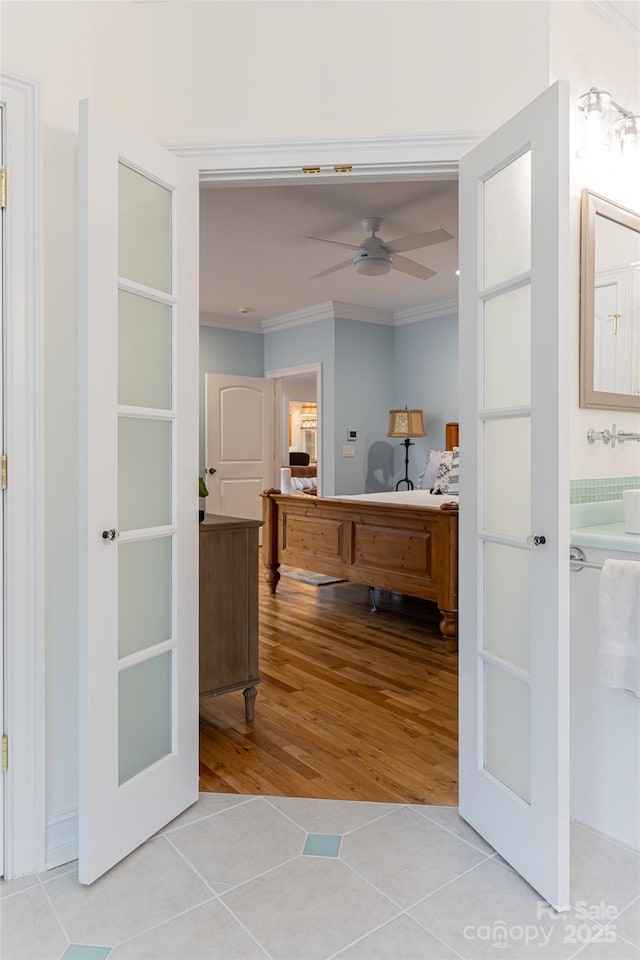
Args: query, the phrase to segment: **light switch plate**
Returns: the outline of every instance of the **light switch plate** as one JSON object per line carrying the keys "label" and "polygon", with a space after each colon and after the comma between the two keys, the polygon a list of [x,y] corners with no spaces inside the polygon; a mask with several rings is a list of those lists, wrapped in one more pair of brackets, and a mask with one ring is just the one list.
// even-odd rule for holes
{"label": "light switch plate", "polygon": [[354,458],[356,454],[355,447],[350,445],[343,445],[342,452],[343,458]]}

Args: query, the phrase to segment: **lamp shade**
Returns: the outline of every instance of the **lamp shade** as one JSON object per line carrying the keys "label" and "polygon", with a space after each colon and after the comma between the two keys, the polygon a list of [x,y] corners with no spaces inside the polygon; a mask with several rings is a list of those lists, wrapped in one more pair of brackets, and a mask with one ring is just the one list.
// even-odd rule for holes
{"label": "lamp shade", "polygon": [[389,411],[389,423],[387,436],[404,438],[407,437],[421,437],[425,436],[422,410],[418,409],[409,409],[406,408]]}

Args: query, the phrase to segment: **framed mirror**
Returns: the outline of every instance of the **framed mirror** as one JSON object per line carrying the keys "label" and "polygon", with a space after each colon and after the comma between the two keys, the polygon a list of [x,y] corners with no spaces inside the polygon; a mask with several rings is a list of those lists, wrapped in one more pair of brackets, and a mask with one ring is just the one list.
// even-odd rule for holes
{"label": "framed mirror", "polygon": [[580,407],[640,411],[640,214],[584,189],[582,197],[580,343]]}

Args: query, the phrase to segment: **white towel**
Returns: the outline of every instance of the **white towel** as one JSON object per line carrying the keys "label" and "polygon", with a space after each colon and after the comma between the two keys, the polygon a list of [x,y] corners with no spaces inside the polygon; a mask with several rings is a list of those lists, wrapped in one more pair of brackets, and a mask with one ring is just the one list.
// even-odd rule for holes
{"label": "white towel", "polygon": [[608,686],[630,690],[640,698],[640,562],[613,560],[605,560],[601,574],[599,593],[599,642],[598,657],[601,676]]}

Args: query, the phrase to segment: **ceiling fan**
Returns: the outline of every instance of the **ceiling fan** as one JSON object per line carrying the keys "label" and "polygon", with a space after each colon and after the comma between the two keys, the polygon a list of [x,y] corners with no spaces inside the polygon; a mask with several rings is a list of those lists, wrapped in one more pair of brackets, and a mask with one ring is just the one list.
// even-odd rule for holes
{"label": "ceiling fan", "polygon": [[440,229],[403,237],[390,242],[384,242],[377,234],[383,223],[383,217],[366,217],[361,220],[362,227],[371,234],[359,245],[313,237],[306,238],[355,250],[354,256],[309,278],[318,279],[351,265],[355,266],[359,274],[366,276],[384,275],[394,269],[418,279],[425,280],[434,276],[437,272],[410,259],[397,255],[405,251],[421,248],[453,239],[452,235],[444,229]]}

